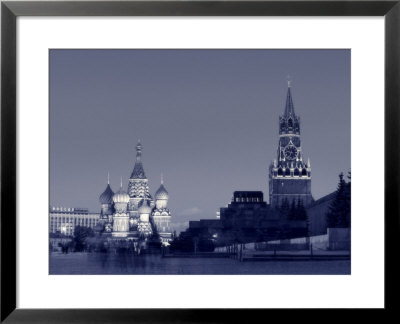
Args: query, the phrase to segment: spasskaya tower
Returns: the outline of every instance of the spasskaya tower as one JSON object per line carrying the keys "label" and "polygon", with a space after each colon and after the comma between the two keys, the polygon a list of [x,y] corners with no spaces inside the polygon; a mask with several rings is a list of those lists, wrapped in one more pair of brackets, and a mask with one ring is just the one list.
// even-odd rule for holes
{"label": "spasskaya tower", "polygon": [[301,145],[300,132],[300,118],[295,114],[291,90],[291,82],[288,80],[288,85],[285,109],[283,115],[279,117],[279,140],[277,153],[277,157],[271,164],[269,170],[269,193],[270,203],[272,207],[280,207],[283,201],[287,198],[289,205],[294,199],[296,204],[300,198],[305,206],[313,202],[313,198],[311,194],[311,167],[309,158],[305,162]]}

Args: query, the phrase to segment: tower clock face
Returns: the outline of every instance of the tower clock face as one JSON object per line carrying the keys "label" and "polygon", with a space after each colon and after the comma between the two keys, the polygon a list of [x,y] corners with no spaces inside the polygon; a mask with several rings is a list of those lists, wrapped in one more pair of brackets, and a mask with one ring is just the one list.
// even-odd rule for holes
{"label": "tower clock face", "polygon": [[288,145],[284,150],[284,154],[286,159],[290,160],[294,160],[297,156],[297,149],[296,147],[292,145]]}

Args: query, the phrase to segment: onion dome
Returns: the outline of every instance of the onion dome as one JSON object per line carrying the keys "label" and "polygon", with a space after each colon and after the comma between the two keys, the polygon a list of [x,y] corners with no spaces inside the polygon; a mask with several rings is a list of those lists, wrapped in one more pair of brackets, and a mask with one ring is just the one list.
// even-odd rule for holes
{"label": "onion dome", "polygon": [[139,202],[139,206],[138,210],[139,214],[150,214],[152,209],[149,205],[147,200],[142,200],[140,204]]}
{"label": "onion dome", "polygon": [[115,193],[112,199],[113,199],[114,203],[128,203],[130,199],[129,195],[121,188],[117,193]]}
{"label": "onion dome", "polygon": [[155,200],[168,200],[169,194],[168,196],[168,192],[165,188],[163,184],[163,175],[161,172],[161,184],[159,188],[156,192],[155,195]]}
{"label": "onion dome", "polygon": [[109,174],[108,176],[108,184],[104,192],[99,196],[99,200],[101,204],[110,204],[114,201],[112,199],[114,194],[114,193],[111,188],[109,182]]}
{"label": "onion dome", "polygon": [[119,191],[113,195],[113,199],[114,203],[129,203],[130,198],[128,194],[122,189],[122,177],[121,180],[121,186]]}
{"label": "onion dome", "polygon": [[114,193],[111,188],[109,184],[108,184],[104,192],[99,196],[99,200],[101,204],[111,204],[113,201],[113,197]]}
{"label": "onion dome", "polygon": [[155,195],[155,199],[158,200],[167,200],[169,196],[168,193],[168,192],[165,188],[163,184],[162,183],[156,192]]}

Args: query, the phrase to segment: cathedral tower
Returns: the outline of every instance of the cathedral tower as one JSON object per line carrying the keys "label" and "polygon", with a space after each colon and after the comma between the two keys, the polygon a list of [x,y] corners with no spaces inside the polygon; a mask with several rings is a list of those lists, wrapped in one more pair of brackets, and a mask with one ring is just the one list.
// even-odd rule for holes
{"label": "cathedral tower", "polygon": [[110,222],[112,221],[113,207],[113,197],[114,193],[111,188],[110,185],[109,180],[109,176],[108,174],[107,185],[107,186],[103,193],[99,196],[99,201],[101,205],[101,211],[100,216],[101,222],[105,224],[105,223]]}
{"label": "cathedral tower", "polygon": [[143,199],[139,204],[138,212],[139,216],[138,224],[137,229],[140,235],[146,237],[150,236],[153,232],[152,227],[150,221],[150,214],[152,210],[152,208],[149,204],[148,200]]}
{"label": "cathedral tower", "polygon": [[272,207],[280,207],[285,198],[289,201],[289,205],[294,199],[296,203],[300,198],[305,206],[309,205],[313,200],[311,193],[311,169],[310,160],[304,161],[300,137],[300,118],[295,114],[291,90],[291,85],[289,80],[284,114],[279,119],[279,140],[277,153],[277,157],[270,166],[269,171],[269,189],[270,203]]}
{"label": "cathedral tower", "polygon": [[163,244],[169,243],[172,239],[172,231],[170,227],[171,215],[170,211],[167,207],[169,196],[168,192],[164,186],[164,182],[161,174],[161,184],[154,196],[155,200],[155,207],[152,212],[152,216],[154,223],[156,227],[161,240]]}
{"label": "cathedral tower", "polygon": [[139,140],[136,149],[136,159],[134,167],[128,183],[128,193],[130,198],[128,208],[130,215],[133,220],[138,221],[139,213],[138,215],[139,202],[144,200],[148,201],[149,205],[153,207],[153,201],[149,189],[148,180],[145,174],[142,163],[141,159],[142,151],[142,146]]}
{"label": "cathedral tower", "polygon": [[119,191],[113,195],[113,199],[115,211],[113,217],[113,223],[112,236],[119,237],[127,237],[129,232],[129,214],[127,210],[127,206],[129,202],[130,198],[128,194],[123,190],[122,185],[122,177],[121,180],[121,185]]}

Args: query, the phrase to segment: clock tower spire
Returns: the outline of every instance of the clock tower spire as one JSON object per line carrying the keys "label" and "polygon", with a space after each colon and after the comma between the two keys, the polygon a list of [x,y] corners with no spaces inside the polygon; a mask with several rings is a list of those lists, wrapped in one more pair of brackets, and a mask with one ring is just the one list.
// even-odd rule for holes
{"label": "clock tower spire", "polygon": [[293,100],[291,90],[291,80],[288,78],[288,84],[284,114],[279,117],[279,139],[276,162],[271,164],[269,170],[269,189],[270,203],[272,207],[279,208],[286,198],[290,204],[293,199],[296,203],[300,198],[305,206],[309,205],[313,200],[311,193],[311,166],[303,161],[303,156],[300,137],[300,117],[295,114]]}

